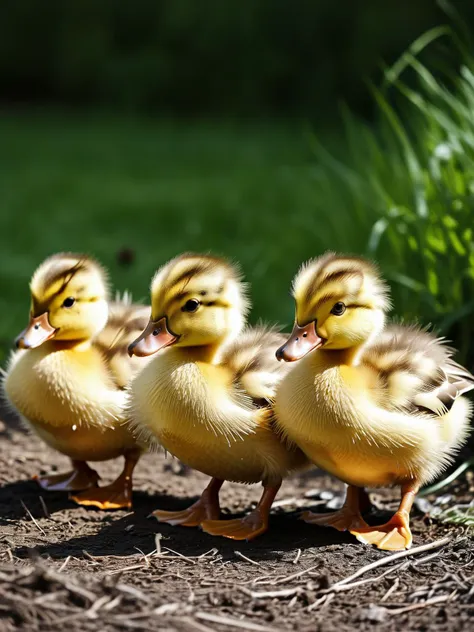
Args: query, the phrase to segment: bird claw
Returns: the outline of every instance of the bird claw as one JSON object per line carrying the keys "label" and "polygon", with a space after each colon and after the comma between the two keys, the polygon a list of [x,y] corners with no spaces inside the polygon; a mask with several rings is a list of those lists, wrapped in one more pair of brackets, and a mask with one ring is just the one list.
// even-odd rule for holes
{"label": "bird claw", "polygon": [[410,530],[408,518],[402,513],[396,513],[390,521],[383,525],[351,530],[351,532],[360,542],[373,545],[382,550],[398,551],[410,548],[412,544],[412,535]]}
{"label": "bird claw", "polygon": [[252,540],[266,531],[268,527],[268,519],[257,510],[240,519],[224,520],[205,520],[201,525],[203,531],[211,535],[220,536],[236,540]]}
{"label": "bird claw", "polygon": [[97,483],[100,477],[95,471],[90,468],[87,471],[74,469],[68,472],[61,474],[54,474],[43,476],[34,476],[33,479],[37,481],[41,488],[50,491],[64,491],[73,492],[85,490],[91,488],[97,487]]}
{"label": "bird claw", "polygon": [[343,531],[368,527],[367,523],[365,522],[360,513],[356,513],[344,508],[333,512],[319,514],[309,511],[303,512],[300,518],[309,524],[320,526],[333,527],[339,531]]}
{"label": "bird claw", "polygon": [[112,483],[113,484],[104,487],[87,490],[78,494],[71,496],[71,500],[80,505],[87,506],[93,506],[103,510],[128,509],[132,507],[132,502],[131,491],[123,486]]}

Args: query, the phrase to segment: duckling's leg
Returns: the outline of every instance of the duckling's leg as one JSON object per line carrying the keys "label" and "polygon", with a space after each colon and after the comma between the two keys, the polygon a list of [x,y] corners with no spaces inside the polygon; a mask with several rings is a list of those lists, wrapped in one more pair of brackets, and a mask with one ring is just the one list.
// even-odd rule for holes
{"label": "duckling's leg", "polygon": [[62,474],[53,474],[45,476],[35,476],[33,477],[43,489],[50,491],[68,491],[72,492],[79,491],[94,487],[97,487],[97,483],[100,477],[96,471],[89,467],[87,462],[72,460],[73,470]]}
{"label": "duckling's leg", "polygon": [[401,550],[410,548],[412,543],[412,536],[409,525],[409,516],[419,485],[415,481],[402,485],[402,499],[398,510],[392,518],[385,524],[380,526],[351,529],[351,533],[356,536],[359,541],[369,544],[375,544],[379,549],[386,550]]}
{"label": "duckling's leg", "polygon": [[240,519],[226,520],[207,520],[201,523],[202,530],[209,534],[221,536],[236,540],[251,540],[263,533],[267,530],[270,510],[276,495],[281,485],[281,480],[278,484],[270,486],[264,484],[264,491],[260,500],[256,508],[246,516]]}
{"label": "duckling's leg", "polygon": [[193,527],[198,526],[206,519],[213,520],[218,520],[220,514],[219,497],[219,493],[224,481],[216,478],[212,478],[209,484],[203,492],[199,500],[185,510],[177,511],[171,511],[157,510],[151,513],[159,521],[174,525]]}
{"label": "duckling's leg", "polygon": [[364,489],[349,485],[347,489],[346,498],[343,506],[340,510],[333,512],[319,514],[308,511],[302,513],[301,519],[310,524],[333,527],[340,531],[351,530],[368,526],[361,514],[361,508],[365,508],[370,502]]}
{"label": "duckling's leg", "polygon": [[140,457],[141,452],[137,451],[133,451],[124,455],[125,459],[124,469],[118,478],[112,484],[102,487],[88,490],[70,497],[78,504],[86,506],[94,506],[103,510],[127,508],[132,508],[132,493],[133,489],[132,476],[135,467]]}

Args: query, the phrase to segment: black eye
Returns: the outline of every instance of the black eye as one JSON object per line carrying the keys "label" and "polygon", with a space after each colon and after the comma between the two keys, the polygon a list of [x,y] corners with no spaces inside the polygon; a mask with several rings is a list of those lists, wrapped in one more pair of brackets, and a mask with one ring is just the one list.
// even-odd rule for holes
{"label": "black eye", "polygon": [[72,307],[75,303],[75,298],[71,297],[67,297],[63,302],[63,307],[68,308]]}
{"label": "black eye", "polygon": [[331,313],[337,316],[341,316],[346,310],[346,305],[342,302],[337,302],[333,307],[331,311]]}
{"label": "black eye", "polygon": [[193,299],[189,299],[185,304],[182,308],[181,308],[183,312],[195,312],[198,308],[200,304],[199,300]]}

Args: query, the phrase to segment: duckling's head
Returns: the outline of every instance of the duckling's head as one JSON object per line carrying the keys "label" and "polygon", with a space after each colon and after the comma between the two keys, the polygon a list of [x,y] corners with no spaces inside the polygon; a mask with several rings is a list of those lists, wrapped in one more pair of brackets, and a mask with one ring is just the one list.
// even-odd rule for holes
{"label": "duckling's head", "polygon": [[200,347],[207,346],[216,347],[238,335],[244,324],[249,305],[246,293],[246,285],[242,283],[239,268],[224,259],[206,255],[184,254],[172,260],[158,270],[152,281],[151,290],[152,315],[149,323],[142,335],[128,347],[130,355],[146,356],[150,355],[171,344],[183,347]]}
{"label": "duckling's head", "polygon": [[296,317],[293,331],[289,339],[277,352],[277,358],[287,361],[298,360],[314,349],[321,348],[333,350],[347,349],[362,345],[383,329],[386,313],[390,307],[387,287],[374,264],[362,258],[328,253],[303,265],[293,281],[293,294],[296,304]]}
{"label": "duckling's head", "polygon": [[93,337],[104,328],[108,317],[108,291],[106,273],[97,262],[86,256],[67,253],[60,253],[47,258],[36,270],[30,284],[31,298],[30,321],[28,327],[15,339],[18,348],[34,348],[51,339],[66,341],[84,341]]}

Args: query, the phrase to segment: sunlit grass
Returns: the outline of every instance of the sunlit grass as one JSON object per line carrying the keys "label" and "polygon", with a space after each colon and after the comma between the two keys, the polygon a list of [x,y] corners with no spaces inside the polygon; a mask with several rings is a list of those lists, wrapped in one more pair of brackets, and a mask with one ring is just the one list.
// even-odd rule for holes
{"label": "sunlit grass", "polygon": [[[459,359],[474,362],[474,138],[474,58],[464,50],[464,63],[460,70],[453,68],[447,76],[433,74],[418,59],[417,54],[438,37],[449,37],[452,46],[461,45],[446,29],[434,29],[419,39],[394,67],[387,70],[384,89],[372,89],[379,113],[378,124],[371,128],[346,113],[347,155],[337,160],[317,143],[315,147],[317,155],[324,164],[332,184],[324,200],[326,206],[335,209],[343,206],[345,214],[353,215],[353,231],[367,236],[365,252],[380,262],[393,287],[396,313],[408,319],[434,324],[441,333],[448,336],[460,350]],[[414,77],[409,86],[403,79],[408,69]]]}

